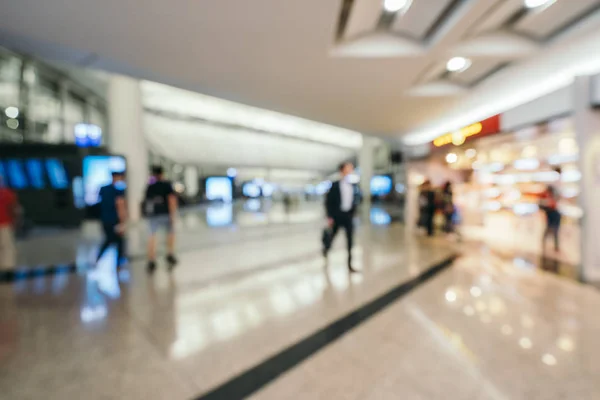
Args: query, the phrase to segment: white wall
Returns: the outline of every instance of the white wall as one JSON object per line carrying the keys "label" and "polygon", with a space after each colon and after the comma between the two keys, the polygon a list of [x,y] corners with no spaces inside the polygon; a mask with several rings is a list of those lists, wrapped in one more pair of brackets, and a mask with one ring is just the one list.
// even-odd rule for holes
{"label": "white wall", "polygon": [[590,95],[591,99],[591,104],[594,106],[600,106],[600,74],[591,77],[591,83],[590,81],[591,87],[591,91]]}
{"label": "white wall", "polygon": [[500,126],[502,131],[511,131],[529,125],[546,121],[554,117],[561,116],[572,113],[574,108],[573,103],[572,86],[565,87],[527,103],[504,112],[501,116]]}

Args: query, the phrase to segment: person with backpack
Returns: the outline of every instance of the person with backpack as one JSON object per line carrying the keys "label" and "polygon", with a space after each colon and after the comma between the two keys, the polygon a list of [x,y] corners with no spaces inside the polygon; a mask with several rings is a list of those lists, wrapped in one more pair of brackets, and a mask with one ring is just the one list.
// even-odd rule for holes
{"label": "person with backpack", "polygon": [[172,183],[164,178],[164,172],[162,166],[154,166],[152,169],[152,181],[147,188],[144,201],[145,215],[149,218],[150,228],[150,235],[148,243],[148,263],[147,268],[150,273],[154,272],[156,268],[156,235],[159,230],[165,230],[167,233],[167,253],[166,260],[168,265],[168,269],[171,270],[176,266],[177,260],[174,254],[175,250],[175,241],[174,222],[177,214],[178,206],[178,200],[173,187]]}
{"label": "person with backpack", "polygon": [[116,262],[117,268],[121,268],[124,258],[124,237],[126,232],[127,214],[127,208],[125,186],[125,171],[114,171],[112,174],[112,183],[101,188],[99,193],[100,201],[99,205],[100,209],[100,217],[105,239],[101,246],[97,257],[96,264],[100,261],[106,251],[113,245],[117,247],[117,257]]}

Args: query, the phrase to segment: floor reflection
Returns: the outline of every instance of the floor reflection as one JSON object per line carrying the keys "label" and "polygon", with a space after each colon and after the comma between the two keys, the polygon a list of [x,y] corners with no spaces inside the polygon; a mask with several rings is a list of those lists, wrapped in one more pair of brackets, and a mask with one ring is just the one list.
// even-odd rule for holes
{"label": "floor reflection", "polygon": [[[512,341],[514,348],[526,352],[540,363],[550,367],[575,360],[570,354],[578,349],[577,337],[581,306],[586,303],[584,287],[568,281],[549,279],[536,269],[535,265],[523,258],[508,260],[488,254],[488,262],[484,263],[477,257],[464,257],[456,263],[451,284],[444,291],[444,300],[446,307],[465,318],[478,322],[486,327],[486,332]],[[474,337],[461,328],[461,324],[458,320],[454,325],[455,329],[469,337]]]}

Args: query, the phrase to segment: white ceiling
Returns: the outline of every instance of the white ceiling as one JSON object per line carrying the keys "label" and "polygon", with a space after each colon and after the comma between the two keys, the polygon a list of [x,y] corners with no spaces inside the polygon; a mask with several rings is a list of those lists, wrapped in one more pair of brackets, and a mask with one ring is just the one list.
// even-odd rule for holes
{"label": "white ceiling", "polygon": [[[512,73],[518,76],[533,57],[540,58],[568,43],[597,34],[600,21],[588,22],[598,14],[599,0],[559,0],[552,6],[538,13],[525,15],[509,26],[505,22],[522,8],[522,0],[415,0],[403,16],[386,19],[379,0],[354,0],[345,29],[337,36],[342,0],[311,0],[293,1],[271,0],[211,0],[195,1],[173,0],[108,0],[102,1],[20,0],[3,3],[0,44],[31,52],[44,57],[140,77],[267,109],[274,110],[367,133],[394,136],[409,132],[430,132],[460,120],[459,114],[476,115],[464,104],[473,104],[477,95],[499,76],[509,80]],[[472,52],[473,68],[462,77],[445,77],[442,67],[450,56],[459,55],[456,50]],[[588,29],[566,39],[553,34],[572,22],[587,24]],[[437,87],[454,96],[440,96]],[[487,44],[491,42],[496,50],[490,54]],[[498,66],[511,65],[498,73]],[[381,30],[375,33],[378,22]]]}

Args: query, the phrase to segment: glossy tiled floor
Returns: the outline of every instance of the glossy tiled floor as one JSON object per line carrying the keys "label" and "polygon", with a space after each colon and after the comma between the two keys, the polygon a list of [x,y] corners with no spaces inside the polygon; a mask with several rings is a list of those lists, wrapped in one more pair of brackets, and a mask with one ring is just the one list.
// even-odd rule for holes
{"label": "glossy tiled floor", "polygon": [[477,400],[566,399],[590,400],[600,398],[600,384],[596,378],[600,370],[600,320],[596,311],[600,306],[600,295],[597,290],[517,264],[502,262],[484,251],[461,257],[453,267],[298,367],[253,397],[258,400],[289,398],[336,399],[451,399]]}
{"label": "glossy tiled floor", "polygon": [[[95,271],[30,280],[0,286],[0,391],[2,399],[193,399],[291,345],[452,254],[457,246],[443,240],[408,237],[402,225],[361,225],[355,253],[356,265],[364,273],[349,277],[344,265],[343,239],[339,239],[326,268],[319,254],[320,210],[307,208],[289,216],[285,222],[246,226],[237,219],[225,227],[186,226],[180,244],[181,265],[171,276],[161,268],[153,277],[145,275],[143,262],[134,261],[127,272],[117,273],[106,259]],[[254,394],[255,399],[575,399],[600,399],[600,387],[593,378],[600,372],[600,318],[595,317],[600,306],[600,294],[594,289],[539,272],[522,263],[509,263],[486,252],[470,250],[454,265]],[[261,215],[246,214],[248,219],[277,220],[282,216],[275,211]],[[373,222],[385,222],[380,214]]]}

